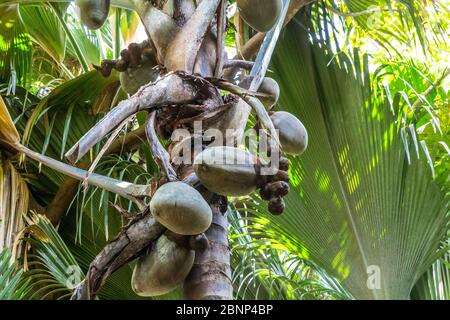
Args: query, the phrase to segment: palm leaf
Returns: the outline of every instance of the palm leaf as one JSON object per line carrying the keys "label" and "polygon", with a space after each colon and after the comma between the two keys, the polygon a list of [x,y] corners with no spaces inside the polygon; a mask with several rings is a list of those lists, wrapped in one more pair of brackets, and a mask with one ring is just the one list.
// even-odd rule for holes
{"label": "palm leaf", "polygon": [[[5,159],[4,155],[0,151],[0,250],[7,247],[12,247],[15,241],[16,234],[24,227],[23,217],[27,216],[30,197],[28,187],[26,183],[10,161]],[[19,141],[20,137],[15,127],[14,127],[6,106],[0,95],[0,125],[2,128],[0,135],[0,140],[13,141]]]}
{"label": "palm leaf", "polygon": [[[0,232],[0,250],[7,247],[12,248],[15,242],[16,236],[24,227],[25,225],[23,218],[28,214],[29,202],[30,195],[27,184],[9,160],[3,160],[1,156],[0,157]],[[17,258],[17,254],[15,254],[13,258]],[[20,247],[17,252],[21,253]]]}
{"label": "palm leaf", "polygon": [[[66,147],[66,143],[73,144],[79,139],[80,135],[84,134],[95,122],[95,118],[90,115],[90,108],[98,96],[111,84],[118,81],[116,74],[108,78],[104,78],[96,71],[91,71],[64,83],[56,88],[38,104],[29,117],[23,135],[23,140],[27,142],[32,137],[32,133],[38,121],[46,121],[45,115],[49,116],[47,119],[57,116],[66,119],[66,122],[59,122],[55,129],[54,138],[58,140],[51,144],[55,147],[61,146],[61,149],[49,154],[54,157],[60,157]],[[79,109],[84,109],[84,112],[68,113],[71,107]],[[78,126],[71,127],[69,140],[69,133],[68,128],[72,124],[77,122]],[[30,145],[36,149],[42,148],[42,144],[38,146]],[[49,132],[45,127],[46,136]],[[70,119],[66,118],[70,114]]]}
{"label": "palm leaf", "polygon": [[50,6],[43,4],[45,5],[38,5],[20,6],[19,9],[21,20],[32,40],[45,50],[56,62],[61,62],[65,59],[66,40],[66,36],[60,23]]}
{"label": "palm leaf", "polygon": [[18,263],[12,259],[10,250],[9,248],[5,248],[0,251],[0,300],[16,300],[23,299],[28,290],[28,282],[23,282],[23,270],[18,269]]}
{"label": "palm leaf", "polygon": [[[450,251],[447,251],[445,255],[436,261],[426,273],[419,279],[414,288],[411,295],[412,299],[423,300],[450,300]],[[444,245],[447,249],[450,242],[446,241]]]}
{"label": "palm leaf", "polygon": [[31,80],[32,62],[32,52],[33,50],[29,35],[25,33],[23,26],[20,22],[18,14],[17,6],[13,5],[9,6],[0,6],[0,32],[1,36],[0,41],[0,81],[9,83],[10,87],[10,92],[14,93],[16,85],[20,85],[25,86],[29,84]]}
{"label": "palm leaf", "polygon": [[236,299],[254,299],[259,300],[263,299],[287,300],[312,299],[316,300],[331,299],[351,299],[351,295],[343,289],[335,279],[316,266],[312,265],[311,261],[305,260],[284,248],[268,243],[265,238],[252,237],[252,219],[241,216],[240,211],[251,217],[251,214],[246,210],[233,207],[229,210],[228,217],[230,224],[231,263],[233,270],[233,282]]}
{"label": "palm leaf", "polygon": [[[446,222],[447,204],[433,180],[425,152],[419,146],[416,150],[409,137],[403,142],[389,104],[371,89],[366,58],[362,66],[357,52],[353,62],[343,54],[334,57],[326,53],[326,43],[309,44],[308,34],[292,23],[280,40],[273,62],[272,67],[282,90],[280,105],[283,110],[292,112],[303,121],[310,134],[310,148],[301,158],[292,158],[291,172],[293,189],[287,199],[287,210],[283,216],[270,218],[270,222],[262,227],[261,237],[265,235],[317,264],[339,279],[355,298],[392,298],[407,299],[414,284],[433,262],[445,229]],[[371,270],[380,270],[381,287],[370,290],[367,284]],[[262,203],[255,207],[262,211]],[[405,152],[405,146],[409,147],[410,153]]]}
{"label": "palm leaf", "polygon": [[[392,39],[396,39],[403,44],[411,44],[411,31],[415,31],[413,39],[423,49],[425,56],[429,45],[428,34],[426,28],[427,22],[428,8],[434,6],[440,9],[441,5],[438,2],[426,3],[426,1],[402,0],[342,0],[348,11],[348,15],[353,17],[354,21],[366,32],[377,38],[387,47],[391,50],[395,51],[396,49],[393,44]],[[433,30],[438,34],[441,30]]]}
{"label": "palm leaf", "polygon": [[[128,200],[117,197],[97,188],[81,189],[74,199],[73,205],[59,227],[60,236],[68,248],[60,250],[62,240],[58,240],[53,229],[42,221],[38,222],[40,230],[46,228],[44,234],[51,234],[54,239],[51,244],[40,244],[38,240],[27,240],[42,251],[30,258],[32,269],[28,275],[40,281],[34,281],[29,298],[66,298],[70,296],[68,288],[64,286],[64,275],[69,278],[75,269],[72,264],[59,266],[49,258],[56,256],[61,261],[74,259],[63,258],[68,251],[73,255],[82,270],[87,270],[91,262],[108,241],[120,231],[124,220],[109,207],[110,201],[118,204],[125,208],[132,209]],[[86,110],[71,117],[70,130],[65,130],[67,125],[63,122],[54,122],[55,117],[64,119],[71,109],[64,105],[64,97],[71,96],[71,91],[78,92],[81,85],[87,81],[92,90],[96,87],[95,83],[99,81],[100,90],[104,79],[94,71],[66,83],[65,87],[58,88],[45,100],[48,104],[40,111],[38,110],[42,103],[30,94],[5,97],[8,107],[14,118],[19,131],[23,132],[34,116],[39,120],[47,114],[54,125],[50,125],[48,130],[42,121],[37,121],[32,125],[33,131],[30,141],[32,147],[38,149],[47,142],[48,147],[47,152],[54,157],[59,157],[62,132],[68,132],[68,141],[76,140],[77,128],[86,126],[87,131],[90,122],[96,119],[88,113],[93,99],[82,95],[74,96],[73,103],[81,103],[77,107]],[[108,157],[98,164],[97,171],[105,175],[127,180],[146,183],[150,177],[143,167],[127,159],[128,155],[124,155],[124,159],[118,156]],[[62,175],[43,167],[40,172],[28,165],[26,175],[31,188],[36,191],[40,201],[49,202],[64,178]],[[105,285],[100,293],[100,298],[113,299],[138,299],[130,287],[132,266],[125,266],[115,273]],[[180,298],[180,291],[176,291],[167,297]],[[59,243],[59,247],[54,247],[54,243]],[[91,96],[95,98],[95,93],[90,92]],[[62,272],[68,268],[68,273]],[[30,97],[33,102],[29,102]]]}
{"label": "palm leaf", "polygon": [[[85,237],[83,244],[78,246],[70,240],[67,226],[62,226],[63,230],[64,240],[61,236],[45,217],[39,215],[34,217],[27,228],[33,237],[25,239],[33,248],[36,253],[28,258],[32,261],[29,264],[30,270],[25,275],[32,283],[28,297],[34,299],[66,299],[70,298],[73,289],[77,284],[84,279],[85,271],[95,256],[105,243],[100,234],[93,239],[90,237]],[[131,291],[131,270],[127,265],[110,278],[102,289],[100,293],[99,297],[105,299],[137,299],[138,297]]]}
{"label": "palm leaf", "polygon": [[2,97],[0,95],[0,127],[1,125],[2,129],[0,132],[0,139],[7,141],[19,141],[20,139],[19,133],[17,131],[14,125],[6,105]]}
{"label": "palm leaf", "polygon": [[[23,239],[31,245],[35,253],[27,258],[31,261],[27,264],[30,270],[26,275],[32,283],[30,294],[32,298],[41,298],[46,295],[58,294],[57,296],[70,294],[72,289],[83,279],[83,273],[77,262],[55,229],[43,216],[38,215],[31,218],[26,229],[32,237],[28,237]],[[40,281],[35,280],[40,279]]]}

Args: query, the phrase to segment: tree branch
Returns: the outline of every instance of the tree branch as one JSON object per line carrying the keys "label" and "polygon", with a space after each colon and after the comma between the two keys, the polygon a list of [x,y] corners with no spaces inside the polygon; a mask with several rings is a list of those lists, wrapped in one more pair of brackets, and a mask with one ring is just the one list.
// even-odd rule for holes
{"label": "tree branch", "polygon": [[[48,207],[46,211],[46,215],[53,225],[58,225],[61,219],[66,212],[70,204],[78,191],[79,180],[67,176],[65,180],[59,188]],[[105,153],[104,156],[121,153],[122,152],[127,152],[135,149],[145,141],[145,128],[144,126],[126,134],[114,142],[112,144]],[[90,167],[91,163],[88,158],[79,165],[79,169],[86,169]]]}
{"label": "tree branch", "polygon": [[165,67],[170,71],[184,71],[190,74],[193,72],[196,58],[206,33],[210,26],[221,0],[209,0],[200,2],[197,7],[196,10],[183,27],[176,35],[169,45],[166,54],[164,62]]}
{"label": "tree branch", "polygon": [[196,96],[196,87],[193,81],[185,81],[194,79],[190,76],[179,73],[169,73],[158,81],[144,86],[134,95],[130,98],[121,102],[92,128],[66,153],[66,157],[73,163],[77,162],[96,144],[127,118],[140,111],[168,105],[180,105],[192,102]]}
{"label": "tree branch", "polygon": [[154,7],[150,2],[150,1],[134,0],[135,4],[136,10],[146,30],[157,50],[157,56],[159,64],[163,64],[167,48],[171,41],[180,30],[175,21],[169,16],[162,11]]}
{"label": "tree branch", "polygon": [[251,70],[254,64],[254,62],[253,61],[239,60],[227,60],[224,64],[223,68],[241,68],[247,70]]}
{"label": "tree branch", "polygon": [[164,148],[161,144],[156,133],[155,129],[156,111],[152,111],[149,115],[146,125],[146,134],[150,147],[153,156],[160,169],[162,172],[165,179],[170,182],[179,180],[178,179],[175,171],[170,163],[170,156],[168,152]]}
{"label": "tree branch", "polygon": [[35,160],[42,163],[48,167],[80,181],[86,180],[88,184],[95,186],[114,193],[133,201],[140,207],[143,205],[141,199],[151,195],[151,190],[150,186],[144,185],[139,185],[115,179],[97,174],[88,175],[87,171],[67,164],[33,151],[20,144],[17,143],[10,146],[18,151]]}
{"label": "tree branch", "polygon": [[215,77],[219,77],[222,75],[223,67],[224,54],[225,38],[226,16],[226,7],[227,1],[221,0],[217,14],[218,17],[217,22],[217,50],[216,48],[217,53],[215,70],[214,75]]}
{"label": "tree branch", "polygon": [[111,275],[118,269],[135,258],[165,231],[164,227],[154,220],[148,209],[145,212],[135,217],[112,242],[106,245],[102,251],[98,254],[90,266],[85,279],[75,289],[71,299],[74,300],[93,300],[102,286]]}

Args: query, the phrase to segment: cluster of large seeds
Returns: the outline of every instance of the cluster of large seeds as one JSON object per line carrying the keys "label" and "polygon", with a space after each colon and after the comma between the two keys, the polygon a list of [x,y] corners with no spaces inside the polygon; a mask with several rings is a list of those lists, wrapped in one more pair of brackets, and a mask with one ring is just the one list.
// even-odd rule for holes
{"label": "cluster of large seeds", "polygon": [[[167,228],[167,232],[148,248],[146,253],[139,258],[134,269],[132,280],[132,288],[139,296],[155,296],[167,294],[182,284],[192,268],[197,250],[204,250],[208,245],[208,240],[204,234],[209,228],[212,222],[212,212],[209,205],[197,190],[183,182],[170,182],[161,186],[155,193],[150,202],[150,209],[154,219]],[[258,157],[244,150],[234,147],[220,146],[207,148],[195,158],[193,168],[202,185],[210,191],[218,195],[239,197],[248,195],[258,190],[262,199],[268,201],[268,210],[273,214],[280,214],[285,210],[284,198],[289,192],[288,160],[281,157],[277,173],[267,177],[261,174],[262,163]],[[111,75],[112,69],[119,71],[121,87],[128,94],[134,94],[144,85],[155,81],[159,74],[155,48],[148,40],[139,44],[132,43],[122,51],[119,60],[104,60],[97,69],[105,76]],[[282,151],[288,154],[297,155],[304,153],[308,143],[308,137],[305,127],[295,116],[286,112],[270,112],[280,98],[280,87],[274,79],[265,77],[258,90],[260,100],[269,113],[274,126],[278,131]],[[279,18],[282,8],[282,0],[236,0],[240,15],[254,30],[266,32],[273,28]],[[80,18],[84,25],[92,29],[99,29],[107,19],[110,5],[110,0],[75,0]],[[239,84],[247,90],[252,80],[249,76]]]}
{"label": "cluster of large seeds", "polygon": [[256,30],[262,32],[266,32],[272,29],[276,23],[280,15],[282,8],[282,0],[237,0],[237,5],[240,15],[246,23]]}
{"label": "cluster of large seeds", "polygon": [[[294,155],[300,155],[304,153],[308,145],[308,134],[306,129],[300,120],[290,113],[285,111],[271,112],[272,108],[277,104],[280,96],[280,88],[276,80],[268,77],[263,79],[258,91],[268,96],[259,98],[267,110],[270,114],[270,117],[275,128],[278,132],[282,151],[287,154]],[[239,84],[243,89],[248,89],[252,80],[252,77],[247,77]]]}
{"label": "cluster of large seeds", "polygon": [[288,159],[282,158],[280,160],[278,173],[273,176],[267,177],[267,183],[259,189],[259,193],[262,199],[268,201],[268,211],[274,215],[278,215],[282,214],[285,208],[285,203],[283,199],[290,191],[289,182],[290,178],[288,173],[289,165]]}
{"label": "cluster of large seeds", "polygon": [[289,176],[287,172],[289,165],[286,159],[281,158],[279,168],[276,174],[270,176],[261,175],[261,163],[258,158],[247,151],[232,147],[220,146],[208,148],[198,155],[194,162],[194,170],[202,184],[209,190],[215,193],[225,196],[245,196],[250,194],[259,188],[262,198],[269,201],[269,211],[274,214],[281,214],[285,207],[282,197],[286,196],[289,191]]}
{"label": "cluster of large seeds", "polygon": [[[132,288],[140,296],[157,296],[169,293],[183,283],[193,266],[196,253],[206,249],[209,243],[204,233],[210,228],[213,216],[211,208],[200,193],[194,188],[184,182],[170,182],[161,186],[154,194],[149,204],[151,212],[156,221],[168,229],[147,250],[137,261],[132,278]],[[212,32],[186,40],[198,26],[194,24],[177,31],[186,18],[181,12],[194,14],[195,8],[199,2],[200,13],[209,10],[208,1],[151,1],[151,4],[169,14],[162,14],[157,10],[150,10],[148,19],[143,19],[144,25],[150,25],[154,27],[147,30],[152,40],[139,43],[132,43],[122,51],[119,60],[103,60],[101,66],[95,67],[106,77],[110,76],[113,69],[119,71],[121,87],[126,93],[133,95],[143,86],[156,80],[161,69],[204,75],[213,74],[217,61],[216,56],[217,42]],[[224,146],[207,147],[194,160],[193,168],[202,185],[211,192],[218,195],[239,197],[248,195],[258,190],[262,199],[268,201],[268,210],[273,214],[281,214],[285,208],[283,197],[289,193],[289,161],[280,155],[279,167],[273,175],[262,175],[263,162],[256,156],[242,149]],[[292,114],[285,112],[272,112],[280,97],[280,87],[274,79],[265,77],[259,87],[257,96],[269,114],[274,126],[278,131],[282,152],[293,155],[301,155],[308,146],[308,134],[302,123]],[[237,0],[237,6],[241,17],[253,29],[260,32],[267,32],[273,28],[279,19],[283,6],[282,0]],[[76,9],[82,23],[90,29],[99,29],[109,16],[110,0],[75,0]],[[193,50],[202,40],[205,44],[198,48],[197,59],[202,62],[202,55],[208,56],[210,65],[191,61],[185,51]],[[239,85],[247,90],[250,86],[252,78],[247,77]],[[189,113],[189,105],[183,105],[185,118]],[[202,22],[207,29],[211,27],[211,20]],[[226,200],[220,211],[227,211]],[[203,109],[196,105],[191,112]],[[157,130],[164,132],[165,127],[160,125]],[[184,8],[179,12],[175,9],[175,5]],[[178,118],[175,113],[167,119]],[[201,22],[203,16],[195,17]],[[181,25],[173,25],[174,21]],[[212,14],[217,10],[213,7]],[[165,65],[160,67],[158,62]]]}
{"label": "cluster of large seeds", "polygon": [[168,293],[180,285],[186,277],[192,268],[195,256],[195,250],[204,250],[208,245],[208,240],[203,233],[210,227],[212,220],[212,211],[208,204],[197,190],[183,182],[170,182],[163,185],[156,191],[151,200],[150,205],[151,212],[155,219],[169,230],[149,248],[147,253],[139,258],[133,272],[132,283],[133,290],[140,296],[156,296]]}
{"label": "cluster of large seeds", "polygon": [[[260,176],[262,165],[258,158],[246,151],[237,148],[221,146],[208,148],[198,155],[194,162],[194,171],[203,185],[212,192],[225,196],[246,196],[258,189],[262,199],[268,201],[268,211],[276,215],[281,214],[285,208],[284,197],[289,193],[289,161],[285,158],[280,157],[278,172],[271,176]],[[304,153],[308,144],[308,134],[303,124],[293,115],[285,111],[274,112],[270,111],[278,102],[280,95],[280,87],[274,79],[265,77],[258,91],[266,96],[259,98],[264,105],[269,114],[273,124],[278,133],[282,152],[291,155],[300,155]],[[252,78],[247,76],[239,85],[245,89],[249,88]]]}
{"label": "cluster of large seeds", "polygon": [[[278,133],[279,139],[281,146],[281,151],[287,154],[294,155],[300,155],[304,153],[308,145],[308,134],[306,129],[300,120],[290,113],[283,111],[274,112],[270,111],[277,104],[280,94],[280,89],[278,83],[274,80],[270,78],[265,78],[257,92],[268,94],[270,98],[264,98],[260,100],[265,106],[270,115],[273,124]],[[269,212],[277,215],[282,213],[286,207],[283,198],[289,193],[289,179],[283,177],[284,173],[288,178],[289,161],[282,157],[280,160],[278,177],[269,177],[270,182],[260,189],[260,194],[261,198],[269,202],[268,207]]]}

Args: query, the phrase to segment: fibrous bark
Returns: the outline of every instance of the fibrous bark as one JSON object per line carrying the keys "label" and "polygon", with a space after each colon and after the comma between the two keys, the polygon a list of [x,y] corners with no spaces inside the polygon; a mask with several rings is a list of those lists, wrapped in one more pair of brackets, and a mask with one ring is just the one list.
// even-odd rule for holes
{"label": "fibrous bark", "polygon": [[228,224],[226,212],[227,208],[226,198],[210,194],[211,198],[209,200],[213,213],[213,221],[211,226],[205,234],[209,241],[209,247],[205,250],[196,250],[196,254],[193,268],[184,283],[184,294],[186,299],[195,300],[229,300],[233,298],[233,293],[231,279],[230,255],[228,239]]}
{"label": "fibrous bark", "polygon": [[167,69],[173,71],[177,70],[184,71],[188,73],[193,73],[197,54],[203,42],[203,40],[213,20],[214,15],[221,0],[211,0],[207,1],[202,1],[198,6],[196,10],[180,31],[176,35],[174,39],[170,43],[167,50],[164,63]]}

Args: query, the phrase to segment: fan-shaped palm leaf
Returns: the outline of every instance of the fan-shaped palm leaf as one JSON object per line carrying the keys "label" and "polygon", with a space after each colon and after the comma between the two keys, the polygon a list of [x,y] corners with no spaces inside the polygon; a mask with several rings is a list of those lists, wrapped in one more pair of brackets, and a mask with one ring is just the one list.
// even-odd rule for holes
{"label": "fan-shaped palm leaf", "polygon": [[422,144],[408,136],[396,124],[389,104],[375,92],[371,90],[367,61],[361,62],[356,52],[353,62],[342,54],[334,57],[327,54],[326,43],[310,43],[308,35],[295,24],[291,24],[280,41],[273,62],[272,67],[282,89],[281,108],[294,113],[303,121],[310,134],[310,147],[301,159],[293,158],[291,170],[293,189],[287,199],[287,211],[280,217],[272,217],[267,225],[260,225],[261,235],[274,239],[306,259],[310,259],[341,280],[344,286],[357,298],[394,298],[407,299],[414,284],[435,260],[440,241],[444,235],[448,209],[447,204],[432,178],[432,173],[427,164],[427,153],[422,150]]}
{"label": "fan-shaped palm leaf", "polygon": [[[450,251],[448,251],[442,258],[438,259],[426,273],[419,280],[413,290],[411,296],[413,299],[424,300],[450,300]],[[448,240],[445,245],[448,249],[449,242]]]}
{"label": "fan-shaped palm leaf", "polygon": [[290,252],[284,248],[271,244],[265,239],[253,238],[251,234],[252,226],[251,220],[241,216],[238,210],[234,207],[229,210],[228,218],[230,222],[230,243],[232,247],[231,262],[233,269],[233,282],[235,289],[235,296],[239,299],[270,299],[283,300],[314,299],[318,300],[327,299],[351,299],[351,295],[343,289],[337,281],[315,266],[311,262],[295,255],[294,251]]}
{"label": "fan-shaped palm leaf", "polygon": [[0,6],[0,81],[8,83],[10,86],[10,91],[14,93],[16,84],[24,86],[29,84],[31,80],[32,60],[32,43],[29,36],[25,31],[19,19],[17,7],[15,4],[10,6]]}
{"label": "fan-shaped palm leaf", "polygon": [[5,248],[0,251],[0,300],[13,300],[22,299],[28,291],[28,281],[23,282],[22,276],[23,274],[23,270],[17,268],[18,263],[16,261],[12,260],[11,253],[9,248]]}
{"label": "fan-shaped palm leaf", "polygon": [[[431,41],[440,42],[445,42],[445,35],[446,31],[439,26],[431,30],[428,24],[431,15],[435,15],[435,11],[431,9],[436,7],[436,12],[445,10],[445,6],[438,1],[396,0],[343,0],[338,2],[345,4],[346,12],[333,11],[346,17],[351,17],[362,30],[378,40],[389,50],[398,52],[395,43],[398,42],[407,46],[412,44],[421,49],[425,55],[429,54],[429,44]],[[337,1],[330,1],[333,3]]]}
{"label": "fan-shaped palm leaf", "polygon": [[[67,237],[63,240],[61,236],[45,217],[38,215],[31,220],[26,230],[31,234],[31,237],[24,239],[33,246],[35,254],[28,258],[32,261],[28,264],[30,269],[24,276],[31,281],[30,290],[27,297],[34,299],[42,299],[51,298],[66,299],[70,298],[73,289],[77,284],[84,279],[84,270],[87,270],[90,263],[101,248],[100,243],[105,243],[101,236],[94,239],[85,236],[85,241],[82,246],[78,246],[71,242],[66,229],[61,232]],[[131,279],[130,267],[126,267],[110,278],[100,293],[100,298],[115,299],[134,299],[139,298],[132,292],[130,283]]]}
{"label": "fan-shaped palm leaf", "polygon": [[52,9],[49,5],[31,5],[27,6],[19,6],[19,12],[21,21],[25,26],[27,32],[35,43],[36,43],[42,48],[57,62],[62,62],[65,57],[66,41],[66,36],[60,22],[55,15]]}

